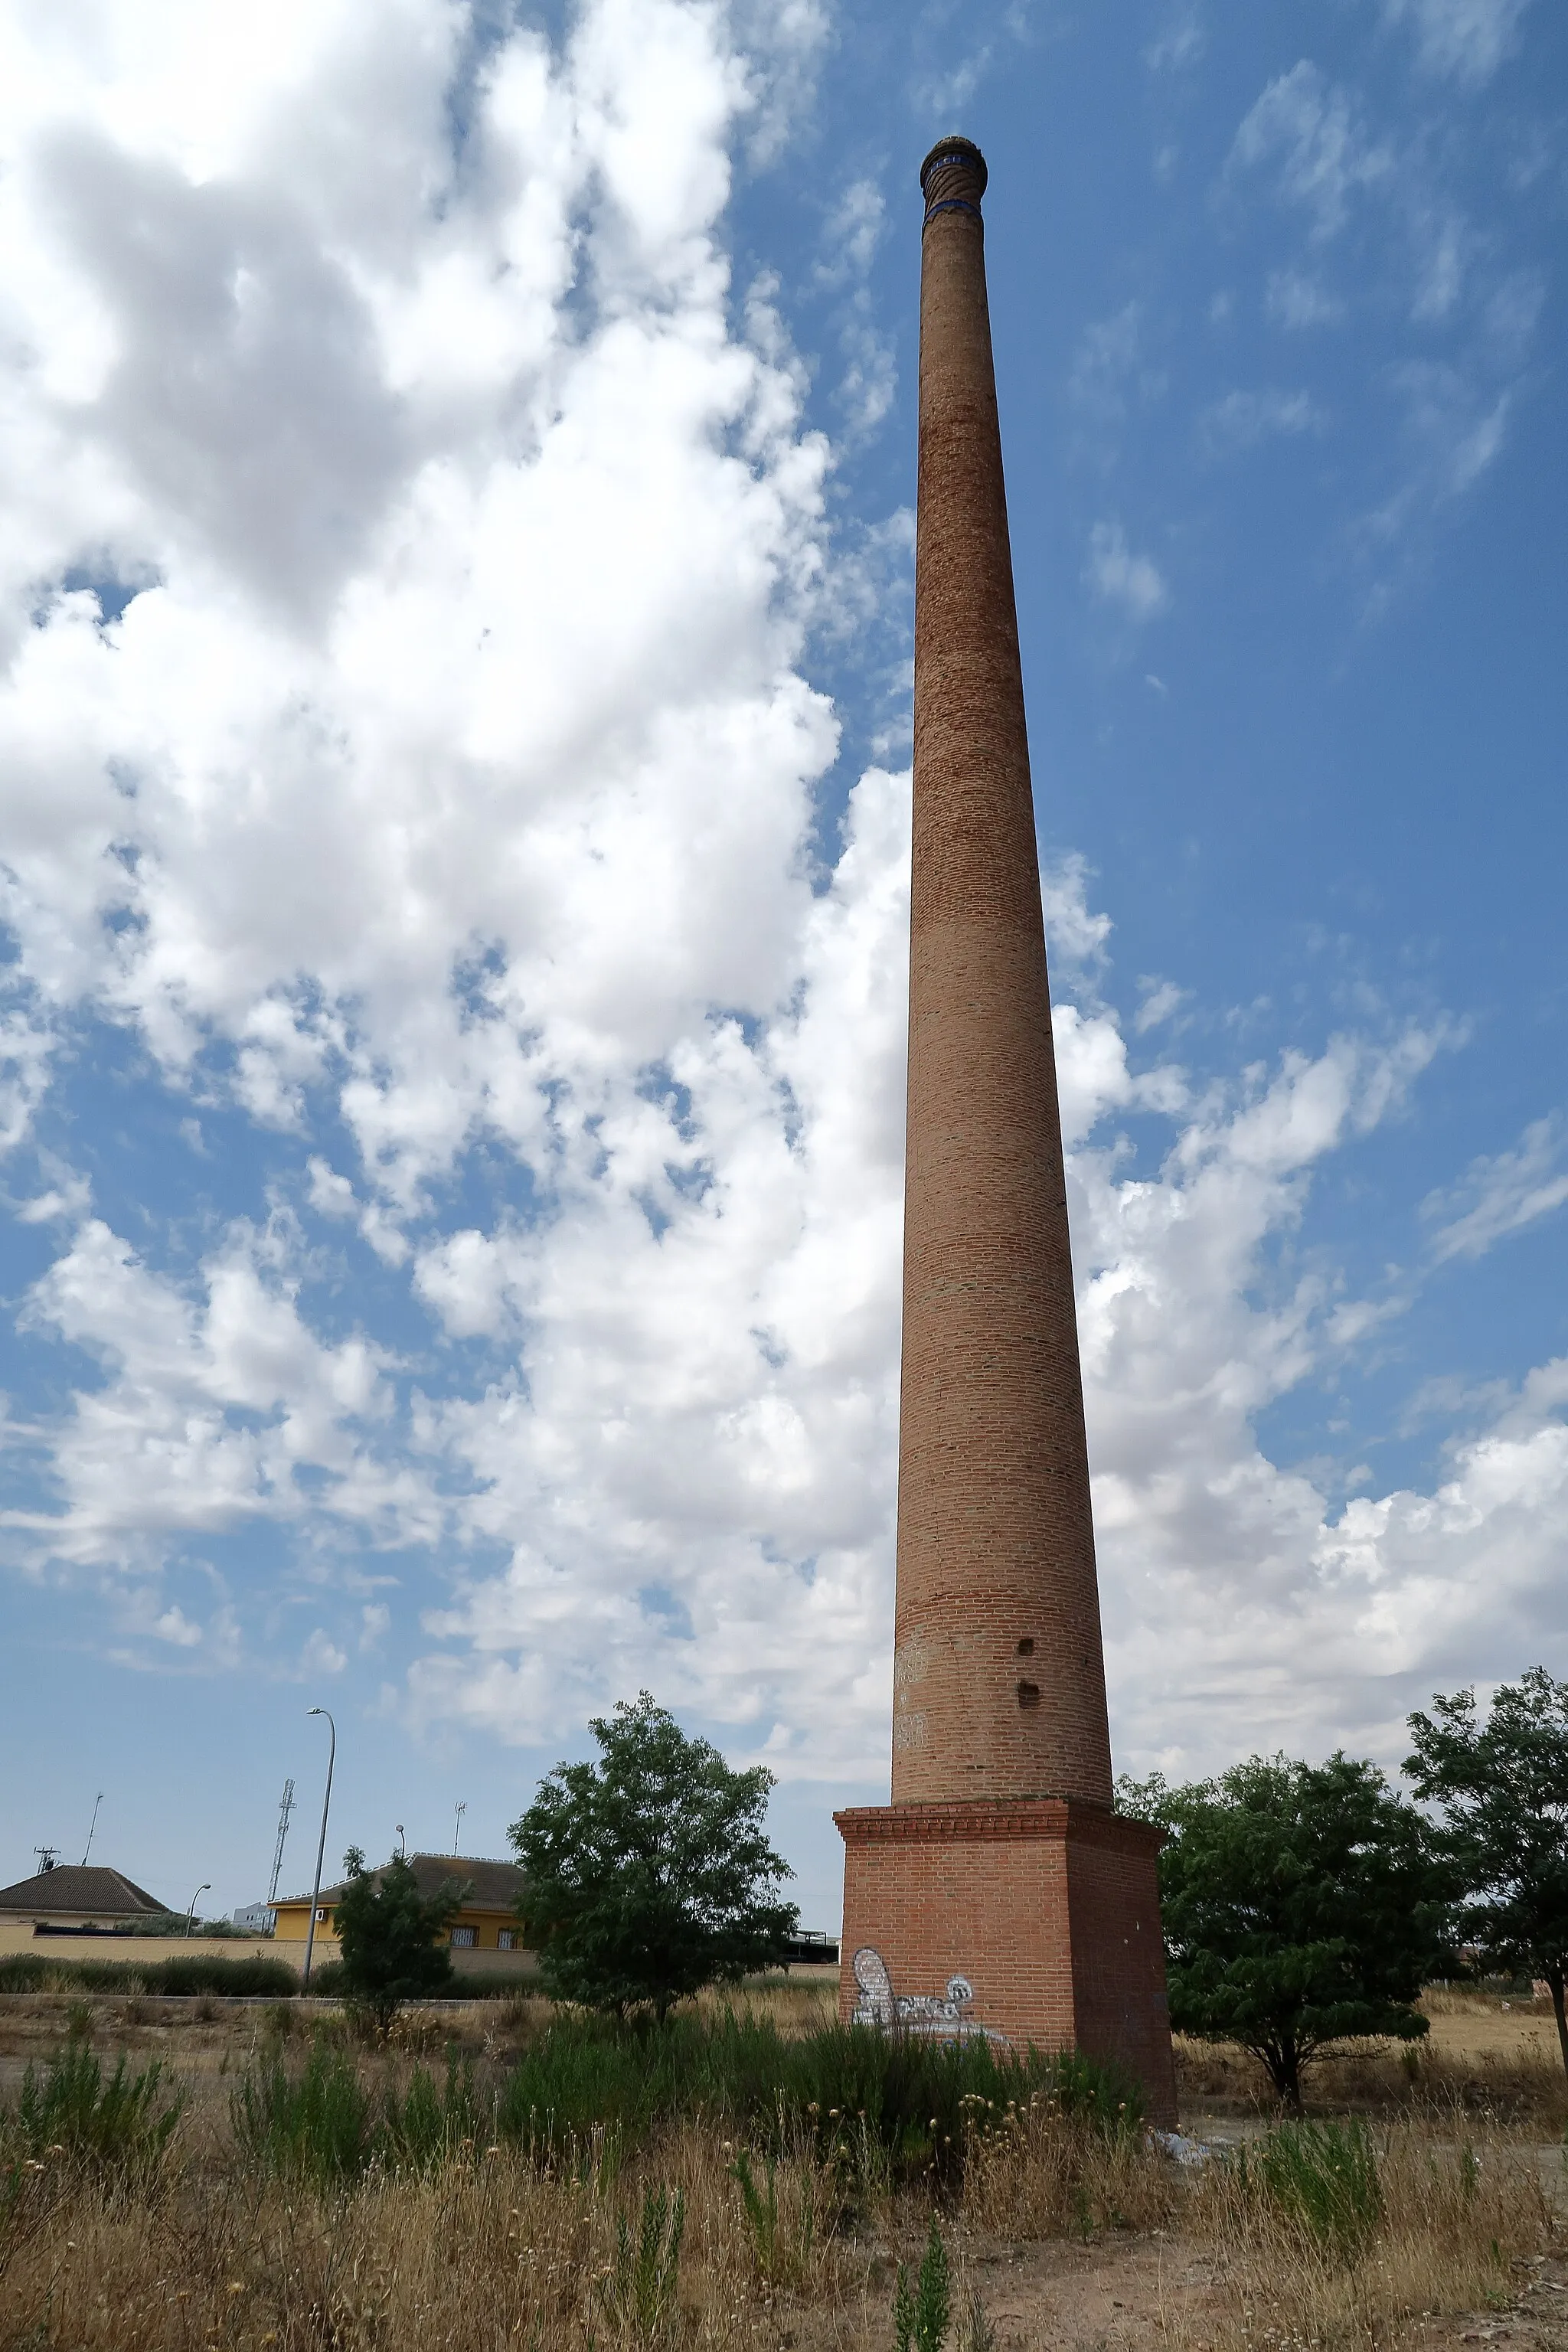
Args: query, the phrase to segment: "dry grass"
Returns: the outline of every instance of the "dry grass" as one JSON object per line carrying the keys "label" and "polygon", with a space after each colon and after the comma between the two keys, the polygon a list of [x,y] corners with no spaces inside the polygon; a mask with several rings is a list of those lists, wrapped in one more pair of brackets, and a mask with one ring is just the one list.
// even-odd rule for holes
{"label": "dry grass", "polygon": [[[618,2172],[584,2150],[577,2164],[539,2169],[512,2151],[467,2153],[429,2180],[379,2177],[335,2199],[258,2182],[219,2158],[198,2123],[187,2136],[184,2161],[153,2195],[128,2195],[88,2177],[43,2179],[0,2257],[0,2343],[81,2352],[418,2352],[448,2345],[467,2352],[667,2345],[732,2352],[763,2343],[861,2351],[888,2343],[892,2263],[917,2252],[929,2209],[921,2197],[870,2196],[797,2151],[773,2175],[777,2238],[765,2248],[747,2220],[729,2147],[708,2132],[685,2126]],[[1185,2179],[1136,2139],[1109,2145],[1038,2111],[991,2133],[946,2227],[962,2278],[997,2243],[1163,2230],[1171,2251],[1206,2256],[1213,2284],[1197,2301],[1148,2314],[1174,2352],[1241,2352],[1262,2342],[1352,2347],[1384,2344],[1411,2315],[1501,2301],[1511,2263],[1550,2244],[1555,2222],[1538,2175],[1516,2145],[1482,2131],[1465,2145],[1412,2123],[1379,2136],[1384,2221],[1357,2261],[1340,2258],[1261,2194],[1255,2177],[1230,2164]],[[647,2189],[681,2192],[685,2219],[677,2290],[668,2307],[639,2304],[629,2269]]]}
{"label": "dry grass", "polygon": [[[1568,2126],[1568,2088],[1550,2003],[1502,2002],[1492,1997],[1432,1990],[1423,2000],[1432,2028],[1421,2043],[1363,2042],[1313,2063],[1303,2078],[1309,2111],[1325,2114],[1358,2113],[1388,2118],[1423,2115],[1440,2118],[1459,2110],[1509,2124],[1537,2137],[1562,2137]],[[1274,2092],[1260,2063],[1235,2045],[1201,2043],[1178,2037],[1175,2043],[1178,2094],[1182,2112],[1268,2117],[1278,2112]]]}
{"label": "dry grass", "polygon": [[[794,2345],[799,2352],[885,2352],[895,2263],[917,2258],[931,2210],[929,2191],[894,2191],[869,2147],[827,2164],[802,2134],[773,2166],[750,2154],[751,2212],[735,2148],[713,2126],[688,2122],[622,2164],[592,2141],[545,2165],[517,2149],[466,2146],[427,2179],[376,2173],[336,2194],[260,2177],[238,2155],[227,2113],[233,2071],[278,2037],[279,2018],[258,2010],[169,2028],[153,2020],[125,2025],[103,2005],[92,2020],[100,2050],[131,2037],[172,2063],[191,2095],[161,2179],[132,2191],[58,2157],[25,2177],[8,2213],[0,2184],[0,2347],[42,2352],[631,2352],[637,2346],[683,2352]],[[1467,2311],[1508,2300],[1523,2263],[1563,2243],[1560,2165],[1542,2160],[1542,2124],[1557,2094],[1539,2060],[1529,2081],[1505,2048],[1476,2100],[1440,2070],[1480,2066],[1484,2054],[1430,2053],[1431,2075],[1412,2084],[1393,2051],[1342,2063],[1334,2092],[1373,2116],[1382,2213],[1353,2253],[1327,2245],[1267,2188],[1253,2157],[1184,2173],[1136,2134],[1103,2136],[1040,2098],[1019,2109],[973,2113],[963,2189],[942,2207],[960,2293],[952,2352],[972,2352],[964,2310],[971,2281],[1009,2309],[1003,2344],[1073,2340],[1075,2264],[1094,2263],[1127,2345],[1194,2352],[1393,2346],[1422,2313]],[[545,2021],[544,2005],[530,2000],[408,2020],[391,2049],[357,2057],[367,2076],[405,2084],[420,2054],[458,2037],[488,2082]],[[649,2198],[679,2192],[684,2221],[673,2295],[664,2302],[637,2250]],[[780,2025],[816,2023],[831,1990],[792,1983],[765,1990]],[[24,2021],[6,2012],[12,2047],[47,2048],[68,2022],[58,2007]],[[1183,2068],[1246,2079],[1222,2054],[1187,2051]]]}
{"label": "dry grass", "polygon": [[1041,2094],[1021,2105],[1010,2103],[1003,2115],[975,2115],[964,2168],[962,2210],[966,2227],[984,2237],[1015,2241],[1040,2240],[1072,2233],[1086,2237],[1115,2230],[1156,2228],[1172,2220],[1179,2189],[1173,2167],[1153,2158],[1141,2132],[1109,2137],[1086,2131]]}
{"label": "dry grass", "polygon": [[[81,2352],[250,2352],[380,2351],[383,2347],[600,2347],[654,2338],[719,2348],[752,2344],[760,2315],[784,2301],[803,2302],[833,2330],[862,2299],[867,2259],[826,2231],[813,2242],[800,2223],[832,2186],[803,2178],[798,2165],[780,2167],[791,2252],[787,2277],[764,2275],[725,2156],[715,2140],[689,2131],[675,2134],[647,2161],[608,2177],[589,2160],[574,2170],[537,2169],[510,2151],[456,2163],[430,2181],[374,2178],[348,2197],[321,2200],[193,2166],[149,2203],[83,2179],[68,2186],[14,2251],[0,2277],[0,2341],[81,2347]],[[624,2223],[634,2260],[647,2189],[681,2191],[685,2225],[673,2307],[641,2314],[618,2234]]]}
{"label": "dry grass", "polygon": [[1168,2331],[1175,2352],[1189,2352],[1195,2342],[1239,2347],[1264,2340],[1331,2347],[1368,2347],[1388,2342],[1403,2322],[1425,2315],[1510,2304],[1518,2268],[1561,2242],[1561,2225],[1531,2151],[1489,2128],[1444,2138],[1425,2122],[1393,2125],[1376,2136],[1383,2220],[1353,2259],[1319,2242],[1300,2220],[1268,2199],[1254,2168],[1236,2162],[1209,2168],[1191,2189],[1185,2227],[1215,2255],[1215,2312],[1205,2332],[1177,2326]]}

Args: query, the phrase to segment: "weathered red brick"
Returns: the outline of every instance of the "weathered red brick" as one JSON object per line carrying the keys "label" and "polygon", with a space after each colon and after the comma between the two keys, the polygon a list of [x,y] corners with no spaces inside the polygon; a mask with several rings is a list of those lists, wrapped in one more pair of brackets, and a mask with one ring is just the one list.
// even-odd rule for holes
{"label": "weathered red brick", "polygon": [[847,1841],[845,1992],[856,1944],[878,1946],[900,1991],[936,1991],[956,1971],[975,1981],[977,2015],[1013,2035],[1121,2055],[1140,2069],[1162,2114],[1172,2101],[1152,1833],[1110,1814],[1111,1770],[1084,1417],[1036,837],[980,218],[986,167],[967,142],[944,141],[927,160],[921,285],[908,1135],[891,1807],[837,1816]]}

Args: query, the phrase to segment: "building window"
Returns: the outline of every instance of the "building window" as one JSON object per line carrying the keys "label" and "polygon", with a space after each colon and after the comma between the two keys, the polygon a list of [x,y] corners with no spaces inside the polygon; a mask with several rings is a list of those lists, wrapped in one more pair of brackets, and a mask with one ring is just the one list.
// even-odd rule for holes
{"label": "building window", "polygon": [[473,1948],[476,1944],[476,1928],[471,1926],[458,1926],[452,1928],[450,1939],[452,1947],[463,1948]]}
{"label": "building window", "polygon": [[515,1948],[515,1930],[509,1927],[499,1930],[498,1944],[500,1949],[510,1951]]}
{"label": "building window", "polygon": [[315,1919],[318,1924],[326,1922],[329,1917],[329,1911],[324,1907],[316,1909]]}

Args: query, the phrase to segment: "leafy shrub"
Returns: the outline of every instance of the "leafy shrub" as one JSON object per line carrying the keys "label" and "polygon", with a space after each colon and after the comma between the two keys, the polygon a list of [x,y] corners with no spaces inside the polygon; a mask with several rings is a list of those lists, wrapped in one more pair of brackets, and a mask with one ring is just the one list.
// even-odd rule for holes
{"label": "leafy shrub", "polygon": [[710,1742],[688,1736],[647,1691],[588,1724],[601,1751],[598,1762],[562,1763],[541,1781],[533,1801],[510,1832],[527,1885],[527,1927],[550,1995],[616,2017],[650,2010],[661,2024],[679,2000],[715,1982],[737,1983],[749,1973],[784,1959],[798,1924],[797,1909],[780,1894],[792,1872],[763,1835],[772,1774],[764,1766],[735,1772]]}
{"label": "leafy shrub", "polygon": [[1441,1970],[1447,1944],[1446,1906],[1458,1885],[1425,1816],[1390,1789],[1377,1765],[1337,1752],[1321,1766],[1257,1755],[1211,1780],[1172,1790],[1158,1774],[1144,1784],[1119,1783],[1119,1804],[1165,1827],[1159,1873],[1172,2025],[1207,2042],[1237,2042],[1260,2060],[1287,2109],[1300,2116],[1302,2071],[1332,2046],[1352,2038],[1421,2039],[1428,2021],[1414,2005],[1427,1977]]}
{"label": "leafy shrub", "polygon": [[3,2135],[36,2163],[58,2149],[73,2160],[116,2171],[153,2170],[163,2157],[184,2105],[183,2094],[164,2087],[163,2068],[157,2061],[132,2075],[122,2053],[109,2078],[84,2039],[74,2036],[48,2060],[42,2074],[32,2064],[26,2070],[15,2115],[4,2118]]}
{"label": "leafy shrub", "polygon": [[54,1958],[27,1953],[0,1958],[0,1992],[26,1992],[79,1990],[110,1994],[144,1992],[169,1996],[291,1997],[300,1990],[297,1974],[286,1961],[270,1957],[231,1958],[215,1955],[195,1954],[143,1962]]}
{"label": "leafy shrub", "polygon": [[[541,1981],[536,1970],[525,1969],[501,1975],[467,1976],[454,1970],[452,1982],[441,1999],[479,2002],[485,2001],[524,2000],[541,1993]],[[310,1990],[312,1997],[347,2001],[353,1998],[344,1963],[337,1958],[313,1966]]]}
{"label": "leafy shrub", "polygon": [[174,1956],[157,1962],[141,1970],[147,1992],[175,1996],[204,1995],[234,1998],[290,1998],[299,1991],[299,1977],[287,1961],[269,1957],[230,1958],[209,1955],[195,1955],[188,1958]]}
{"label": "leafy shrub", "polygon": [[431,1895],[423,1895],[413,1864],[399,1853],[374,1873],[366,1870],[362,1852],[352,1847],[344,1858],[348,1877],[335,1905],[335,1926],[340,1943],[343,1987],[347,1998],[384,2035],[405,2001],[446,1994],[455,1976],[446,1937],[468,1889],[453,1875]]}
{"label": "leafy shrub", "polygon": [[525,1968],[504,1974],[468,1975],[455,1969],[453,1987],[447,1998],[466,2001],[524,2000],[540,1996],[543,1989],[541,1976],[537,1968]]}
{"label": "leafy shrub", "polygon": [[1343,2123],[1323,2122],[1285,2124],[1264,2138],[1255,2158],[1258,2176],[1275,2209],[1322,2248],[1352,2262],[1363,2249],[1382,2217],[1383,2202],[1375,2150],[1366,2125],[1357,2118]]}

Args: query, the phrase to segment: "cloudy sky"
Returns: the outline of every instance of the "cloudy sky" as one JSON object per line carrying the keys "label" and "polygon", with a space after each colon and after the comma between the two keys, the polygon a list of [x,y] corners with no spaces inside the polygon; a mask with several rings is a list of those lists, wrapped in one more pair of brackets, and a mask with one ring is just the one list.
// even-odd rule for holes
{"label": "cloudy sky", "polygon": [[1401,1717],[1435,1689],[1568,1662],[1568,1127],[1563,944],[1568,16],[1541,0],[930,0],[291,1],[241,13],[190,0],[4,0],[0,16],[0,830],[5,1434],[1,1880],[47,1841],[76,1860],[102,1788],[98,1849],[182,1907],[201,1878],[223,1906],[263,1894],[284,1775],[302,1798],[285,1878],[308,1878],[330,1706],[341,1738],[330,1850],[450,1843],[486,1853],[595,1709],[641,1686],[781,1782],[774,1814],[809,1923],[837,1924],[835,1804],[886,1795],[896,1418],[919,161],[935,135],[962,128],[989,154],[988,245],[1061,1061],[1118,1763],[1189,1773],[1258,1746],[1399,1756]]}

